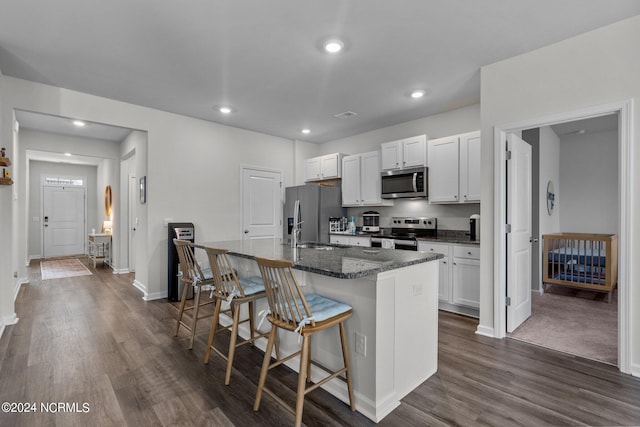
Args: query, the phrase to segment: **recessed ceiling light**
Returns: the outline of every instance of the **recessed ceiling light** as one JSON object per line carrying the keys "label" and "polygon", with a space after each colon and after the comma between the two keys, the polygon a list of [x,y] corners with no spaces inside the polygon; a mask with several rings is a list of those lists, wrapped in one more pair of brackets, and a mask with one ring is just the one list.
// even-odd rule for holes
{"label": "recessed ceiling light", "polygon": [[78,120],[74,120],[73,123],[75,126],[79,127],[83,127],[87,124],[85,122]]}
{"label": "recessed ceiling light", "polygon": [[72,154],[70,153],[64,153],[65,156],[72,156]]}
{"label": "recessed ceiling light", "polygon": [[426,93],[426,91],[424,90],[415,90],[410,93],[411,98],[418,99],[423,97]]}
{"label": "recessed ceiling light", "polygon": [[219,108],[219,111],[224,114],[230,114],[232,111],[231,107],[223,106]]}
{"label": "recessed ceiling light", "polygon": [[344,43],[340,40],[336,39],[330,39],[325,42],[323,46],[326,52],[331,53],[337,53],[341,51],[344,47]]}
{"label": "recessed ceiling light", "polygon": [[304,134],[310,134],[311,130],[310,132],[310,129],[303,129],[300,131]]}

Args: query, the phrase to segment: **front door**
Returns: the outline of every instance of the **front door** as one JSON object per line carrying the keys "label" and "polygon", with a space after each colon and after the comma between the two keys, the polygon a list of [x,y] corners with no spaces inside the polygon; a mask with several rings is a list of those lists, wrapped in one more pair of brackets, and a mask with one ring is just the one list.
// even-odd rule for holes
{"label": "front door", "polygon": [[281,186],[282,180],[280,171],[267,170],[255,168],[242,167],[242,222],[243,238],[248,239],[282,237],[282,190]]}
{"label": "front door", "polygon": [[84,254],[86,237],[85,230],[85,188],[79,187],[43,186],[43,258]]}
{"label": "front door", "polygon": [[509,301],[507,305],[507,332],[512,332],[531,315],[531,253],[532,219],[531,215],[532,168],[531,146],[514,134],[507,134],[507,148],[511,153],[511,158],[507,162],[507,222],[512,227],[507,236],[507,297]]}

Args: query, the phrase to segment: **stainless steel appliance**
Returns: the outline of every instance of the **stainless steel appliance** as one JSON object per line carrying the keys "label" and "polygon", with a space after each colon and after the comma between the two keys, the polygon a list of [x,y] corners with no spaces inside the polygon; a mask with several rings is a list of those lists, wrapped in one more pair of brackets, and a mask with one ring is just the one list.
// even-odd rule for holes
{"label": "stainless steel appliance", "polygon": [[372,236],[371,241],[372,247],[391,248],[417,251],[417,241],[418,237],[437,237],[437,219],[424,217],[392,217],[391,225],[392,223],[391,234]]}
{"label": "stainless steel appliance", "polygon": [[[179,261],[177,251],[173,239],[175,238],[194,242],[194,223],[168,223],[168,297],[169,301],[180,301],[184,285],[180,277]],[[193,298],[193,288],[189,289],[187,299]]]}
{"label": "stainless steel appliance", "polygon": [[378,232],[380,229],[379,224],[380,214],[375,211],[367,211],[362,214],[363,224],[362,231],[367,232]]}
{"label": "stainless steel appliance", "polygon": [[388,171],[382,172],[381,179],[381,186],[382,198],[386,199],[428,197],[428,168],[424,167],[419,168],[406,169],[395,171]]}
{"label": "stainless steel appliance", "polygon": [[470,216],[470,240],[473,241],[479,241],[480,239],[480,216],[479,214],[475,214]]}
{"label": "stainless steel appliance", "polygon": [[289,187],[285,189],[284,218],[283,237],[286,241],[291,242],[291,233],[294,227],[294,207],[297,199],[299,203],[299,218],[300,226],[299,241],[307,241],[329,243],[329,218],[334,217],[340,217],[345,216],[345,210],[342,206],[340,185],[335,187],[315,185],[300,185],[302,186]]}

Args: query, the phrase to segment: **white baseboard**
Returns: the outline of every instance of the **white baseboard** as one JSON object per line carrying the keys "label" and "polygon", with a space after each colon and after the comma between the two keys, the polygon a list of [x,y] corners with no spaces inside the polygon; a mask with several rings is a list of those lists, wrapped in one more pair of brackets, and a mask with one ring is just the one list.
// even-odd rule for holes
{"label": "white baseboard", "polygon": [[15,285],[14,298],[14,302],[16,301],[21,285],[24,284],[29,283],[28,279],[26,278],[19,278],[16,283]]}
{"label": "white baseboard", "polygon": [[495,338],[494,332],[494,328],[482,325],[478,325],[477,329],[475,333],[479,335],[486,336],[491,338]]}
{"label": "white baseboard", "polygon": [[135,278],[132,284],[134,287],[140,291],[145,295],[147,294],[146,287],[146,286],[137,280]]}
{"label": "white baseboard", "polygon": [[117,269],[116,269],[112,267],[113,273],[114,274],[127,274],[131,272],[127,269],[129,268]]}
{"label": "white baseboard", "polygon": [[630,374],[635,377],[640,377],[640,365],[638,364],[633,364],[633,362],[630,366]]}
{"label": "white baseboard", "polygon": [[132,285],[137,289],[143,293],[143,301],[149,301],[156,300],[166,298],[169,296],[167,291],[162,292],[148,293],[147,291],[147,287],[136,279],[133,281]]}

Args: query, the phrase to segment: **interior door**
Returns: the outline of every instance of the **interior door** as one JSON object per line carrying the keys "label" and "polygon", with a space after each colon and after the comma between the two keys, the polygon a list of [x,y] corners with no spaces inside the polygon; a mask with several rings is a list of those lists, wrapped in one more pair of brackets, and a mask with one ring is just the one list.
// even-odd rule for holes
{"label": "interior door", "polygon": [[281,172],[244,167],[242,167],[242,222],[243,238],[248,239],[282,237],[282,220]]}
{"label": "interior door", "polygon": [[512,230],[507,234],[507,297],[511,300],[507,305],[507,332],[512,332],[531,315],[531,253],[532,219],[531,215],[532,167],[531,146],[514,134],[507,134],[507,146],[512,156],[507,162],[507,221]]}
{"label": "interior door", "polygon": [[86,238],[85,227],[85,188],[79,187],[43,186],[43,258],[84,254]]}

